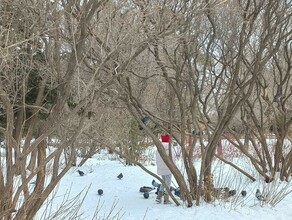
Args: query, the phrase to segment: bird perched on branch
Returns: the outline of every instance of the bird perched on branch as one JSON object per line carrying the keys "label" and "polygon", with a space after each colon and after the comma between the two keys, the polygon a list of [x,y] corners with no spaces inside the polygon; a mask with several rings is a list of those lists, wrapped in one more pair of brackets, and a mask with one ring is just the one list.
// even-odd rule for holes
{"label": "bird perched on branch", "polygon": [[244,190],[243,191],[242,189],[241,194],[244,198],[247,194],[248,193]]}
{"label": "bird perched on branch", "polygon": [[259,189],[257,189],[256,191],[256,195],[255,193],[256,198],[260,201],[265,201],[265,198],[261,193]]}
{"label": "bird perched on branch", "polygon": [[[143,124],[147,125],[149,122],[149,117],[148,116],[144,116],[141,120],[143,123]],[[142,130],[143,130],[143,128],[140,124],[139,126],[139,129]]]}
{"label": "bird perched on branch", "polygon": [[79,170],[76,171],[78,172],[80,176],[84,176],[85,174],[83,171]]}
{"label": "bird perched on branch", "polygon": [[117,177],[118,179],[122,179],[123,178],[123,174],[121,172]]}

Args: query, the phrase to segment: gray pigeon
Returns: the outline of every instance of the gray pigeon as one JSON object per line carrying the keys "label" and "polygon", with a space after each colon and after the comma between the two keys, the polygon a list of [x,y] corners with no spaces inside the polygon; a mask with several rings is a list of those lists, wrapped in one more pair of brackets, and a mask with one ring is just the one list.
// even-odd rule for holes
{"label": "gray pigeon", "polygon": [[236,195],[236,190],[230,190],[228,194],[230,195],[228,196],[232,196]]}
{"label": "gray pigeon", "polygon": [[[140,120],[144,123],[143,124],[147,125],[149,122],[149,117],[147,116],[144,117]],[[140,124],[139,126],[139,129],[142,130],[143,130],[143,128]]]}
{"label": "gray pigeon", "polygon": [[122,179],[123,178],[123,174],[121,172],[117,177],[118,179]]}
{"label": "gray pigeon", "polygon": [[256,195],[256,198],[260,201],[265,201],[265,199],[263,195],[261,193],[259,189],[257,189],[256,192],[255,197]]}
{"label": "gray pigeon", "polygon": [[241,194],[244,198],[247,194],[248,193],[244,190],[243,191],[242,189]]}
{"label": "gray pigeon", "polygon": [[153,178],[152,183],[152,185],[155,187],[160,187],[161,184],[157,183]]}
{"label": "gray pigeon", "polygon": [[80,176],[84,176],[85,174],[83,171],[79,170],[76,171],[78,172]]}
{"label": "gray pigeon", "polygon": [[141,189],[138,191],[143,192],[150,192],[156,188],[153,188],[148,186],[144,186],[139,188]]}
{"label": "gray pigeon", "polygon": [[103,195],[103,190],[102,189],[98,189],[98,195]]}

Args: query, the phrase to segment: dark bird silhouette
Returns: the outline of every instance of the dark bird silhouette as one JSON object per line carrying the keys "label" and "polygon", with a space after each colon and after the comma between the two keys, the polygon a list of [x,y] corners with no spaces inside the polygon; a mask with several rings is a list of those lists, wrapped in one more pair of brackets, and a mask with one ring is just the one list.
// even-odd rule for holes
{"label": "dark bird silhouette", "polygon": [[158,195],[159,190],[159,186],[156,190],[155,194]]}
{"label": "dark bird silhouette", "polygon": [[85,174],[83,171],[79,170],[76,171],[78,172],[80,176],[84,176]]}
{"label": "dark bird silhouette", "polygon": [[170,191],[175,191],[176,189],[172,186],[170,186]]}
{"label": "dark bird silhouette", "polygon": [[121,172],[117,177],[118,179],[122,179],[123,178],[123,174]]}
{"label": "dark bird silhouette", "polygon": [[142,118],[142,122],[146,125],[147,125],[149,121],[149,117],[147,116],[146,116]]}
{"label": "dark bird silhouette", "polygon": [[265,199],[263,195],[261,193],[259,189],[257,189],[256,192],[255,197],[256,195],[256,198],[260,201],[265,201]]}
{"label": "dark bird silhouette", "polygon": [[158,187],[159,188],[161,184],[158,183],[154,180],[152,180],[152,184],[154,187]]}
{"label": "dark bird silhouette", "polygon": [[149,197],[149,193],[148,192],[144,192],[144,194],[143,195],[145,199],[148,199]]}
{"label": "dark bird silhouette", "polygon": [[230,190],[229,192],[229,196],[233,196],[236,195],[236,190]]}
{"label": "dark bird silhouette", "polygon": [[244,198],[247,194],[248,193],[244,190],[243,191],[242,189],[241,194]]}
{"label": "dark bird silhouette", "polygon": [[156,188],[154,188],[147,186],[142,186],[144,187],[140,187],[139,191],[142,192],[150,192],[155,189]]}
{"label": "dark bird silhouette", "polygon": [[[147,125],[149,122],[149,117],[148,116],[144,116],[141,120],[143,123],[143,124]],[[142,130],[143,130],[143,128],[140,124],[139,126],[139,129]]]}
{"label": "dark bird silhouette", "polygon": [[179,197],[180,197],[180,189],[178,188],[176,188],[172,186],[170,186],[170,190],[172,193],[173,191],[175,195]]}
{"label": "dark bird silhouette", "polygon": [[103,195],[103,190],[102,189],[98,189],[98,195]]}
{"label": "dark bird silhouette", "polygon": [[178,188],[174,190],[174,194],[179,197],[181,197],[180,189]]}

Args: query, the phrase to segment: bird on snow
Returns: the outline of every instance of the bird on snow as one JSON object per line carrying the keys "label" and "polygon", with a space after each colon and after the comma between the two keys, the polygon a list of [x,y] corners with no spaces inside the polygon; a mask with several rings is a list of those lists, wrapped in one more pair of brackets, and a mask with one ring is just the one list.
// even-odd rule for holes
{"label": "bird on snow", "polygon": [[242,192],[241,190],[241,194],[244,198],[247,194],[247,193],[244,189]]}
{"label": "bird on snow", "polygon": [[85,174],[83,171],[79,170],[76,171],[78,172],[80,176],[84,176]]}
{"label": "bird on snow", "polygon": [[102,189],[98,189],[98,195],[103,195],[103,190]]}
{"label": "bird on snow", "polygon": [[170,190],[172,193],[173,191],[175,195],[179,197],[180,197],[180,189],[178,188],[176,188],[172,186],[170,186]]}
{"label": "bird on snow", "polygon": [[123,178],[123,174],[121,172],[117,177],[118,179],[122,179]]}
{"label": "bird on snow", "polygon": [[229,196],[233,196],[236,195],[236,190],[230,190],[229,192]]}
{"label": "bird on snow", "polygon": [[154,180],[152,180],[152,184],[154,187],[158,187],[159,188],[161,184],[158,183]]}
{"label": "bird on snow", "polygon": [[141,189],[138,191],[143,192],[150,192],[156,188],[153,188],[148,186],[144,186],[139,188]]}
{"label": "bird on snow", "polygon": [[172,186],[170,186],[170,191],[175,191],[176,189]]}
{"label": "bird on snow", "polygon": [[174,194],[179,197],[181,197],[180,189],[178,188],[174,190]]}
{"label": "bird on snow", "polygon": [[149,192],[144,192],[143,196],[144,196],[145,199],[148,199],[149,197]]}
{"label": "bird on snow", "polygon": [[265,201],[265,199],[263,195],[261,193],[259,189],[257,189],[256,192],[255,197],[256,195],[256,198],[260,201]]}

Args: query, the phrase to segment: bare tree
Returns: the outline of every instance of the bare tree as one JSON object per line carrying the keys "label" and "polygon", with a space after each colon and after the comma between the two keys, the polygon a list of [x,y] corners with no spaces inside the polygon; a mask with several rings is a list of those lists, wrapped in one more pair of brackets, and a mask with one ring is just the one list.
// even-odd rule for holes
{"label": "bare tree", "polygon": [[[105,144],[115,150],[116,143],[124,135],[132,136],[131,149],[138,143],[137,135],[146,135],[151,138],[175,177],[181,190],[183,199],[190,208],[195,200],[198,205],[202,194],[207,202],[213,201],[213,187],[212,166],[218,143],[227,133],[234,133],[235,140],[230,140],[245,156],[249,157],[257,170],[269,181],[280,171],[283,179],[291,175],[291,149],[285,154],[285,139],[291,130],[291,90],[289,86],[291,70],[291,14],[287,1],[257,0],[227,1],[217,0],[213,1],[203,0],[194,2],[186,1],[112,1],[108,0],[94,1],[6,1],[1,2],[0,43],[0,75],[1,135],[5,143],[6,155],[5,160],[0,157],[0,208],[0,214],[6,219],[31,219],[60,180],[75,162],[78,151],[76,146],[82,141],[84,145],[91,144],[88,156],[96,151],[96,146]],[[157,135],[161,131],[169,132],[179,144],[183,158],[184,170],[179,170],[172,159],[167,157]],[[272,152],[265,138],[266,131],[271,127],[277,139]],[[193,164],[193,153],[198,150],[202,154],[201,170],[196,170]],[[135,157],[131,158],[123,151],[116,152],[152,175]],[[58,140],[54,148],[48,152],[48,140],[54,138]],[[243,125],[239,133],[233,126],[239,118]],[[59,167],[64,151],[67,159],[65,166]],[[145,116],[149,117],[150,123],[145,125],[141,120]],[[253,155],[246,147],[248,143],[252,143]],[[118,132],[117,124],[122,127],[129,124],[127,128]],[[53,169],[51,177],[46,174],[49,167]],[[19,178],[20,185],[15,185],[14,178]],[[243,144],[238,134],[244,135],[245,140]],[[31,180],[35,180],[35,185],[30,185]],[[120,112],[123,118],[118,121]]]}
{"label": "bare tree", "polygon": [[[257,119],[257,113],[252,116],[251,111],[257,112],[258,104],[254,101],[257,94],[262,94],[268,83],[266,78],[266,66],[273,62],[275,76],[281,75],[277,88],[284,88],[290,75],[289,60],[291,50],[287,48],[291,40],[290,18],[291,14],[287,6],[287,2],[261,1],[203,1],[187,4],[158,3],[150,2],[137,4],[144,16],[144,28],[145,34],[152,33],[156,30],[171,28],[176,25],[176,31],[169,35],[162,38],[158,38],[148,47],[152,57],[153,75],[134,74],[123,83],[126,89],[128,107],[138,121],[142,114],[148,115],[153,123],[162,130],[169,132],[178,140],[184,160],[188,183],[170,160],[164,155],[164,160],[172,170],[177,181],[190,206],[192,205],[192,199],[197,199],[198,205],[202,189],[206,202],[212,201],[214,184],[212,174],[212,165],[218,144],[222,137],[226,137],[226,133],[242,134],[246,139],[243,144],[237,135],[238,143],[230,141],[247,156],[251,159],[255,167],[264,177],[268,177],[265,172],[258,165],[271,156],[264,152],[265,148],[259,150],[264,153],[261,160],[256,159],[248,153],[246,146],[255,130],[251,131],[251,121]],[[134,78],[141,76],[153,83],[155,77],[156,92],[152,103],[159,103],[159,110],[143,105],[135,93]],[[275,165],[279,164],[285,135],[289,127],[290,120],[285,120],[278,117],[278,120],[287,121],[284,127],[286,131],[278,132],[279,140],[274,157]],[[192,162],[193,152],[198,145],[201,145],[202,165],[200,171],[196,171]],[[159,142],[151,127],[143,126],[148,135],[152,137],[160,153]],[[245,123],[239,133],[233,128],[234,122],[239,116]],[[290,98],[290,90],[286,89],[285,98]],[[252,178],[245,171],[237,169]],[[282,48],[285,52],[285,56],[281,55]],[[155,14],[153,9],[157,9],[159,13]],[[203,143],[203,138],[208,141]],[[263,131],[263,126],[259,128]]]}
{"label": "bare tree", "polygon": [[[0,84],[1,98],[1,132],[4,137],[6,153],[5,161],[1,161],[0,183],[1,187],[1,215],[6,219],[32,219],[35,214],[60,180],[70,168],[75,159],[77,139],[82,134],[88,133],[98,118],[95,114],[95,106],[101,109],[107,104],[113,102],[118,94],[112,85],[120,76],[136,56],[143,51],[151,40],[136,36],[132,33],[139,33],[139,23],[135,19],[135,14],[130,11],[130,5],[122,1],[118,4],[112,0],[93,1],[57,1],[53,2],[43,1],[1,1],[1,34],[1,80]],[[55,146],[48,151],[48,139],[57,138]],[[67,148],[67,162],[64,166],[60,166],[63,153]],[[15,184],[14,178],[19,178],[19,185]],[[50,177],[47,172],[49,168],[53,169]],[[124,53],[123,57],[118,58],[118,53]],[[35,184],[29,184],[35,179]]]}

